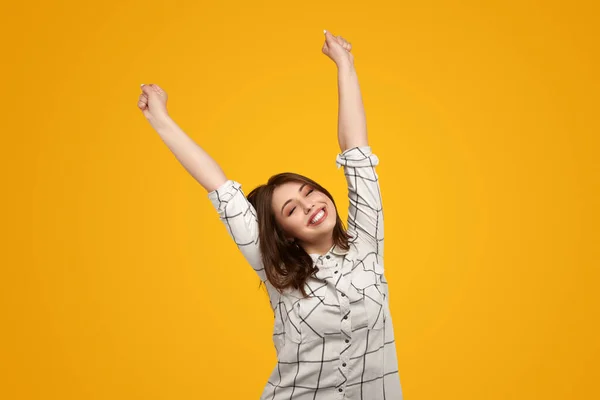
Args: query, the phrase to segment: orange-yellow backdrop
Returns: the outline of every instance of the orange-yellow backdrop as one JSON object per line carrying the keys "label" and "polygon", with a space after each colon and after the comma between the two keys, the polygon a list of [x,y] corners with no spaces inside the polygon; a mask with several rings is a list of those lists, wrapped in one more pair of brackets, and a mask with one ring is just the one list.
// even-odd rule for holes
{"label": "orange-yellow backdrop", "polygon": [[386,216],[386,267],[405,399],[600,399],[598,380],[599,171],[598,74],[596,7],[582,2],[500,1],[350,2],[344,1],[264,2],[124,1],[14,2],[5,9],[2,30],[2,119],[3,253],[1,287],[0,399],[257,399],[276,361],[271,336],[273,317],[264,291],[221,225],[202,187],[186,173],[136,107],[140,83],[158,83],[169,92],[169,112],[185,131],[219,161],[230,178],[240,181],[247,192],[276,172],[291,170],[313,177],[332,190],[345,216],[346,190],[342,170],[335,169],[337,109],[335,65],[320,52],[325,28],[352,41],[367,114],[370,142],[381,161],[379,169]]}

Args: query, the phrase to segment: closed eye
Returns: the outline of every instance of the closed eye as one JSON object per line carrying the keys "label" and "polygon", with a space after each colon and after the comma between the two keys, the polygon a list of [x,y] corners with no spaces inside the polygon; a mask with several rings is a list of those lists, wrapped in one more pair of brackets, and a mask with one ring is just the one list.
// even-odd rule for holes
{"label": "closed eye", "polygon": [[[290,212],[286,215],[291,216],[294,211],[296,207],[294,207],[289,211]],[[311,188],[306,194],[307,197],[309,195],[315,190]]]}

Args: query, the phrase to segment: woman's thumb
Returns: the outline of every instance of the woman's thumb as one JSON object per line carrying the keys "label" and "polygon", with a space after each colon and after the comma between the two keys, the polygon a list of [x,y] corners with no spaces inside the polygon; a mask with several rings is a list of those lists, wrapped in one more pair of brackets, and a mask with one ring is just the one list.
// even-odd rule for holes
{"label": "woman's thumb", "polygon": [[335,41],[335,39],[333,35],[329,31],[325,30],[324,29],[325,38],[328,44],[328,45]]}
{"label": "woman's thumb", "polygon": [[330,49],[335,48],[343,48],[342,44],[338,41],[337,37],[335,36],[330,32],[325,30],[326,41],[327,45]]}
{"label": "woman's thumb", "polygon": [[142,92],[148,97],[156,95],[161,93],[161,92],[160,88],[156,85],[155,84],[151,84],[145,85],[147,84],[142,84],[141,87]]}

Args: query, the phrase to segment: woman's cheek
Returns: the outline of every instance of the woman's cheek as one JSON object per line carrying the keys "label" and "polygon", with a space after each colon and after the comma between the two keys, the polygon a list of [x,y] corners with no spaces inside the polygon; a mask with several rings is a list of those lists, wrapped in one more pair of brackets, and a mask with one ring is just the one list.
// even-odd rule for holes
{"label": "woman's cheek", "polygon": [[299,215],[296,221],[295,222],[296,229],[301,230],[304,226],[304,218],[301,218],[303,217]]}
{"label": "woman's cheek", "polygon": [[294,234],[300,231],[301,223],[300,219],[296,216],[290,218],[289,217],[285,223],[285,230],[290,233]]}
{"label": "woman's cheek", "polygon": [[299,218],[296,225],[297,228],[296,228],[299,232],[302,231],[307,228],[306,223],[306,219],[304,218]]}

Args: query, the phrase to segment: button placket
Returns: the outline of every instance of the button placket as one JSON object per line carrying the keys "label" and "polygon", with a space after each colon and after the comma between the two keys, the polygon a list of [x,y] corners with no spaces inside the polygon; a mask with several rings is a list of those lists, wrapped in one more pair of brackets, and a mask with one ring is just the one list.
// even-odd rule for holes
{"label": "button placket", "polygon": [[[350,342],[351,331],[352,333],[351,319],[352,319],[349,299],[346,295],[349,285],[348,277],[343,275],[344,264],[342,263],[337,264],[335,272],[334,270],[335,277],[339,279],[337,286],[338,298],[340,306],[340,310],[341,326],[342,330],[341,335],[344,341],[341,346],[340,362],[339,367],[343,374],[343,375],[348,376],[348,368],[350,353],[348,349]],[[344,382],[337,390],[341,393],[345,391],[346,385]]]}

